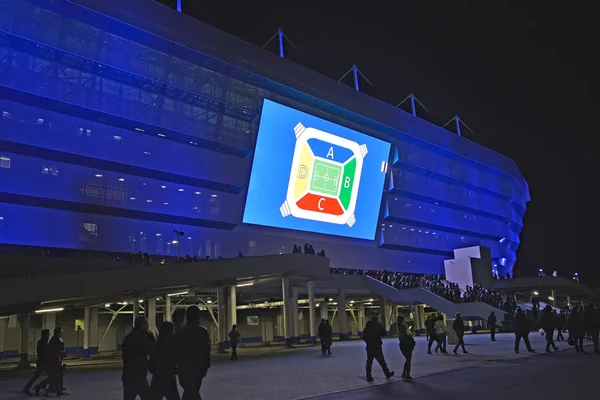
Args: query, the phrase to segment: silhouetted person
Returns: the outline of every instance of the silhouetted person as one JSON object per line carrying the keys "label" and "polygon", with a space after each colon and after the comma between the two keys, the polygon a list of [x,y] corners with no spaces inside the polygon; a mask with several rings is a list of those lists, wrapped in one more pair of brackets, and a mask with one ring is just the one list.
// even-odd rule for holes
{"label": "silhouetted person", "polygon": [[488,319],[488,326],[490,330],[491,340],[492,341],[496,341],[495,337],[496,329],[497,318],[494,311],[492,311],[489,316]]}
{"label": "silhouetted person", "polygon": [[564,340],[564,335],[563,337],[562,331],[564,327],[564,315],[563,313],[557,314],[556,311],[554,313],[555,317],[557,333],[557,337],[556,340],[559,341]]}
{"label": "silhouetted person", "polygon": [[333,332],[332,327],[328,319],[325,322],[325,339],[326,345],[325,349],[327,353],[327,355],[332,355],[331,348],[333,340]]}
{"label": "silhouetted person", "polygon": [[414,339],[411,331],[404,321],[405,320],[404,316],[400,315],[397,319],[397,323],[399,338],[399,344],[400,350],[404,357],[405,357],[405,361],[403,369],[402,378],[412,380],[411,371],[411,366],[412,354],[416,343]]}
{"label": "silhouetted person", "polygon": [[572,340],[575,347],[577,353],[586,351],[583,348],[583,340],[585,335],[584,322],[584,315],[582,310],[580,310],[576,305],[572,310],[569,316],[567,321],[567,325],[569,332],[569,336]]}
{"label": "silhouetted person", "polygon": [[208,332],[206,328],[200,325],[200,309],[196,306],[190,306],[186,311],[186,325],[179,330],[175,335],[176,343],[176,362],[178,367],[179,381],[184,391],[182,398],[184,400],[201,400],[200,391],[202,381],[205,377],[211,365],[210,358],[210,341]]}
{"label": "silhouetted person", "polygon": [[386,331],[379,322],[377,316],[374,316],[371,320],[367,322],[363,332],[363,340],[366,344],[367,359],[366,366],[366,378],[368,382],[372,382],[374,380],[372,376],[372,368],[373,360],[377,360],[381,367],[387,379],[389,379],[394,375],[394,371],[390,371],[385,360],[382,348],[382,337],[386,336]]}
{"label": "silhouetted person", "polygon": [[440,343],[437,337],[435,330],[435,323],[437,320],[437,316],[433,315],[435,316],[429,316],[425,324],[428,334],[429,339],[428,342],[428,354],[432,354],[431,351],[432,343],[437,342],[436,348],[436,352],[438,351],[440,347]]}
{"label": "silhouetted person", "polygon": [[238,343],[241,336],[238,330],[237,329],[237,325],[233,324],[232,329],[229,333],[229,337],[232,351],[230,360],[231,359],[233,361],[238,359],[237,352]]}
{"label": "silhouetted person", "polygon": [[540,324],[545,333],[546,343],[546,352],[551,353],[550,347],[553,347],[555,351],[558,349],[554,342],[553,336],[554,328],[556,324],[556,321],[553,314],[552,309],[548,304],[542,312]]}
{"label": "silhouetted person", "polygon": [[593,303],[589,303],[586,308],[584,314],[584,326],[593,341],[594,353],[600,353],[599,339],[600,331],[600,319],[599,310],[596,309]]}
{"label": "silhouetted person", "polygon": [[529,321],[527,317],[520,308],[517,308],[516,313],[514,318],[515,324],[515,353],[519,353],[519,347],[521,339],[524,341],[528,351],[531,352],[536,351],[532,349],[529,339],[529,334],[530,330]]}
{"label": "silhouetted person", "polygon": [[436,353],[439,347],[442,353],[447,353],[446,345],[447,333],[447,328],[446,324],[442,315],[439,315],[434,325],[435,332],[436,338],[438,342],[438,348],[436,348]]}
{"label": "silhouetted person", "polygon": [[57,394],[57,398],[65,395],[63,385],[63,369],[62,362],[65,356],[64,347],[64,342],[62,338],[63,330],[61,326],[56,326],[54,330],[54,334],[48,343],[46,350],[46,360],[45,371],[48,376],[50,386],[48,392],[53,392]]}
{"label": "silhouetted person", "polygon": [[148,322],[145,316],[140,316],[135,319],[132,331],[123,339],[122,350],[123,367],[122,376],[124,400],[135,400],[138,396],[143,400],[152,400],[151,390],[147,380],[148,364],[148,356],[155,350],[156,342],[154,335],[148,328]]}
{"label": "silhouetted person", "polygon": [[326,348],[327,344],[326,337],[326,328],[325,319],[321,319],[318,329],[319,338],[321,343],[321,349],[322,355],[326,355]]}
{"label": "silhouetted person", "polygon": [[[41,333],[42,337],[38,340],[36,350],[37,348],[37,353],[36,368],[34,373],[32,377],[25,386],[22,392],[31,396],[30,390],[33,385],[41,376],[45,369],[46,360],[47,356],[47,348],[50,337],[50,331],[47,329],[43,329]],[[36,385],[35,390],[37,396],[41,388],[46,386],[48,379],[46,379],[40,383],[42,384]]]}
{"label": "silhouetted person", "polygon": [[151,353],[148,368],[152,375],[151,386],[152,400],[161,400],[165,398],[168,400],[180,400],[180,396],[178,391],[176,377],[175,349],[174,332],[175,325],[171,322],[165,320],[160,327],[158,340],[154,351]]}
{"label": "silhouetted person", "polygon": [[452,327],[457,336],[458,341],[453,351],[456,355],[459,347],[462,347],[463,353],[468,353],[465,347],[464,338],[465,330],[464,321],[462,318],[460,313],[456,313],[456,315],[452,325]]}

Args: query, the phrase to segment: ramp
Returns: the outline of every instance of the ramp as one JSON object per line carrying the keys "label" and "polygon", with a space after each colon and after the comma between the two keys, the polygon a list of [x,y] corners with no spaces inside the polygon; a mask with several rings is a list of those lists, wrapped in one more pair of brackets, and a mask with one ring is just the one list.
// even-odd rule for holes
{"label": "ramp", "polygon": [[397,289],[373,278],[364,276],[366,288],[372,292],[384,297],[392,302],[404,304],[424,304],[449,316],[453,316],[459,311],[464,319],[481,319],[486,320],[492,311],[495,312],[499,321],[503,320],[506,314],[503,310],[494,307],[482,302],[460,303],[454,303],[442,297],[428,291],[422,288],[402,289]]}

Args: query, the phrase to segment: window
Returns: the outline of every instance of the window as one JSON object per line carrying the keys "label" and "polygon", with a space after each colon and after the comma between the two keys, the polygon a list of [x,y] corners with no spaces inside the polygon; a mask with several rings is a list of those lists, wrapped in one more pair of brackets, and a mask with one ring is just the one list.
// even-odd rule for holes
{"label": "window", "polygon": [[9,169],[11,168],[11,158],[7,156],[0,156],[0,168],[4,168]]}

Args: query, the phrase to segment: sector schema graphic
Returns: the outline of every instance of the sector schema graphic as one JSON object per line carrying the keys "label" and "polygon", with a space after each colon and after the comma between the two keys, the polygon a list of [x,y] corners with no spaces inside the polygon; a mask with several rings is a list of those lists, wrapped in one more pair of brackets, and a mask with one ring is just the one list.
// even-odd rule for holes
{"label": "sector schema graphic", "polygon": [[296,140],[286,200],[280,208],[281,215],[285,217],[291,215],[298,218],[343,225],[353,226],[356,221],[355,214],[356,205],[364,157],[368,154],[367,146],[314,128],[306,128],[299,122],[294,129]]}

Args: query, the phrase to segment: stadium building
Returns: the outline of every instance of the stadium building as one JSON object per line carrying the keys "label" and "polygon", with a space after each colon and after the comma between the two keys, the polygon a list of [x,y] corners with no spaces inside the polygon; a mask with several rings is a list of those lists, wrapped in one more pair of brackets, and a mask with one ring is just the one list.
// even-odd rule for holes
{"label": "stadium building", "polygon": [[[528,186],[513,160],[415,116],[150,0],[111,2],[100,0],[0,0],[0,243],[2,250],[0,305],[10,322],[1,329],[21,329],[13,338],[24,353],[30,330],[74,321],[86,332],[81,343],[67,332],[69,347],[93,352],[104,341],[106,351],[116,348],[132,318],[115,319],[117,315],[146,313],[155,325],[157,311],[170,320],[176,307],[170,299],[203,305],[214,321],[213,335],[224,341],[227,325],[249,313],[241,329],[253,330],[256,342],[314,336],[315,304],[320,305],[322,318],[335,306],[345,304],[349,313],[339,313],[333,327],[341,338],[361,332],[366,307],[380,307],[384,321],[391,322],[399,304],[412,306],[411,316],[423,326],[423,303],[447,314],[459,310],[450,302],[419,288],[402,291],[371,278],[330,274],[330,268],[384,270],[420,274],[445,274],[448,260],[476,259],[464,267],[485,271],[485,278],[469,277],[492,286],[490,270],[512,275],[529,194]],[[478,303],[460,305],[467,316],[483,318],[495,307]],[[327,257],[291,253],[307,244]],[[172,265],[177,256],[206,261]],[[139,253],[147,268],[130,266]],[[0,352],[18,347],[2,344]],[[28,316],[36,309],[44,318]],[[308,309],[308,317],[294,318]]]}

